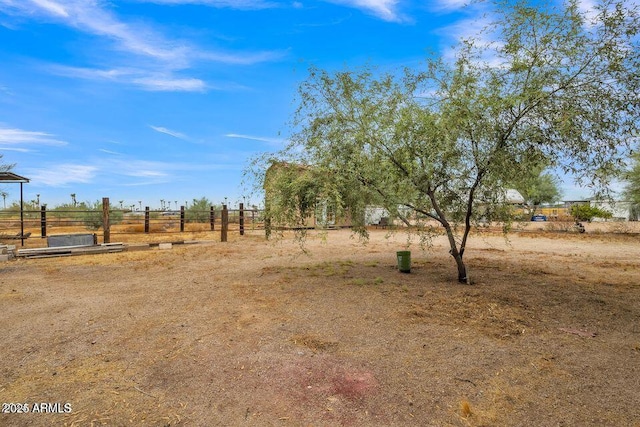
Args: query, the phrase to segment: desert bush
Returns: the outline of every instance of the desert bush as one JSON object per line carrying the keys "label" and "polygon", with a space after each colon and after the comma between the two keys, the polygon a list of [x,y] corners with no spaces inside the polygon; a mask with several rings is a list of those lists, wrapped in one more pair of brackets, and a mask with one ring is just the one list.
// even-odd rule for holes
{"label": "desert bush", "polygon": [[[101,201],[97,201],[93,203],[80,203],[86,208],[83,210],[78,212],[80,217],[87,229],[96,230],[104,227],[103,218],[103,206]],[[114,211],[110,211],[109,218],[109,224],[120,224],[123,219],[123,212],[119,210]]]}
{"label": "desert bush", "polygon": [[[185,218],[186,222],[200,223],[204,223],[209,221],[210,209],[213,203],[205,197],[200,198],[202,199],[193,199],[191,205],[186,209],[185,214]],[[219,207],[214,206],[214,209],[219,210]]]}
{"label": "desert bush", "polygon": [[612,217],[612,213],[603,209],[592,206],[585,204],[579,204],[571,206],[571,215],[578,221],[590,221],[595,217],[599,218],[608,219]]}

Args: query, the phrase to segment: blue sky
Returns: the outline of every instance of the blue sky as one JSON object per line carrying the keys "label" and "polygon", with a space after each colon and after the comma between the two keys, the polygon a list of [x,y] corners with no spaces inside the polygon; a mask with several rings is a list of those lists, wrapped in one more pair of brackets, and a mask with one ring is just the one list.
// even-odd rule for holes
{"label": "blue sky", "polygon": [[[232,206],[243,199],[242,173],[252,155],[281,148],[289,131],[287,124],[295,107],[294,99],[297,86],[305,78],[309,65],[332,70],[370,63],[388,70],[406,66],[420,67],[429,50],[446,56],[457,38],[470,34],[481,27],[482,6],[464,6],[464,0],[296,0],[0,0],[0,151],[3,163],[17,163],[14,172],[32,179],[24,188],[27,201],[37,198],[50,206],[71,201],[71,192],[81,201],[94,201],[104,197],[158,208],[161,199],[182,202],[205,196],[217,204],[227,198]],[[575,198],[589,193],[566,184],[564,198]],[[9,192],[8,201],[20,198],[17,185],[4,185],[1,190]]]}

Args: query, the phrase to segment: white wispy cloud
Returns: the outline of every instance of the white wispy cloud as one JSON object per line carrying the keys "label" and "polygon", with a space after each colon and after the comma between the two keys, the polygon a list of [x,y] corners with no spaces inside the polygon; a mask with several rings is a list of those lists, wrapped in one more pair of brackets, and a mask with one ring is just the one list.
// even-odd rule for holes
{"label": "white wispy cloud", "polygon": [[103,69],[87,68],[56,65],[49,66],[49,71],[55,74],[71,77],[94,80],[129,81],[137,76],[142,75],[143,71],[130,68],[112,69]]}
{"label": "white wispy cloud", "polygon": [[149,127],[157,132],[161,133],[180,139],[185,140],[189,140],[189,137],[182,133],[168,129],[164,127],[149,125]]}
{"label": "white wispy cloud", "polygon": [[53,1],[47,0],[31,0],[33,3],[55,15],[65,17],[69,17],[69,15],[64,7],[60,5]]}
{"label": "white wispy cloud", "polygon": [[196,170],[203,171],[235,169],[237,165],[225,164],[199,163],[190,163],[158,161],[129,158],[130,159],[119,159],[110,163],[110,170],[116,171],[115,173],[126,178],[118,180],[120,185],[128,186],[147,185],[163,183],[179,180]]}
{"label": "white wispy cloud", "polygon": [[434,2],[430,5],[431,9],[445,11],[449,11],[460,10],[464,8],[469,6],[470,2],[475,0],[439,0]]}
{"label": "white wispy cloud", "polygon": [[153,185],[161,184],[169,182],[169,181],[165,179],[163,180],[152,180],[148,181],[130,182],[122,184],[122,186],[127,187],[139,187]]}
{"label": "white wispy cloud", "polygon": [[239,53],[221,52],[214,52],[200,51],[194,54],[194,57],[208,61],[216,62],[233,65],[249,65],[280,60],[287,56],[290,52],[287,50],[280,50],[276,51],[264,51]]}
{"label": "white wispy cloud", "polygon": [[161,91],[184,92],[204,92],[208,87],[203,80],[192,78],[177,78],[167,77],[147,76],[149,77],[144,77],[132,79],[131,83],[138,85],[142,88],[149,91]]}
{"label": "white wispy cloud", "polygon": [[[592,28],[595,26],[599,16],[603,12],[602,2],[595,0],[579,0],[577,4],[579,12],[581,13],[585,21],[584,24],[587,28]],[[627,0],[622,3],[631,9],[635,8],[640,6],[640,2],[637,0]],[[615,5],[608,5],[609,7],[608,11],[613,12],[615,8]]]}
{"label": "white wispy cloud", "polygon": [[36,185],[43,185],[57,187],[63,187],[71,184],[84,183],[88,183],[92,182],[99,168],[93,166],[78,164],[66,164],[62,164],[48,165],[47,167],[35,169],[28,169],[27,172],[32,183]]}
{"label": "white wispy cloud", "polygon": [[87,33],[108,38],[115,42],[118,48],[136,54],[154,58],[160,60],[173,62],[177,66],[184,62],[187,46],[175,40],[168,40],[161,34],[142,22],[128,23],[119,20],[115,14],[103,7],[105,3],[98,0],[22,0],[18,2],[9,2],[10,10],[15,14],[36,18],[55,21]]}
{"label": "white wispy cloud", "polygon": [[122,155],[122,153],[117,152],[109,150],[103,149],[101,149],[97,150],[107,154],[116,155]]}
{"label": "white wispy cloud", "polygon": [[200,79],[176,77],[169,72],[165,74],[161,74],[154,71],[148,71],[143,69],[127,68],[99,69],[63,66],[59,65],[53,65],[48,68],[52,73],[72,78],[101,81],[110,81],[135,86],[141,89],[149,91],[197,92],[205,92],[210,86]]}
{"label": "white wispy cloud", "polygon": [[[52,19],[87,33],[111,39],[119,50],[161,61],[175,69],[188,68],[193,60],[206,60],[234,64],[252,64],[281,58],[286,53],[280,52],[212,52],[201,49],[187,41],[167,37],[148,23],[144,22],[125,22],[110,10],[104,7],[105,3],[98,0],[20,0],[20,2],[12,2],[13,9],[22,15]],[[192,3],[229,5],[241,8],[256,8],[261,5],[265,7],[271,3],[262,1],[244,0],[229,0],[227,1],[201,1]],[[190,2],[182,1],[164,1],[153,1],[159,3],[185,4]]]}
{"label": "white wispy cloud", "polygon": [[325,0],[325,1],[346,6],[349,7],[359,9],[371,14],[383,20],[393,22],[400,22],[408,20],[408,18],[399,13],[398,6],[399,0]]}
{"label": "white wispy cloud", "polygon": [[147,170],[141,169],[143,170],[133,170],[128,172],[127,175],[130,176],[134,177],[153,178],[164,178],[168,176],[168,174],[164,172],[160,171],[152,170]]}
{"label": "white wispy cloud", "polygon": [[487,45],[491,43],[492,37],[483,31],[485,29],[493,22],[493,18],[488,15],[481,16],[477,15],[467,18],[458,20],[454,23],[436,31],[437,33],[457,41],[468,39],[473,39],[478,44],[483,45]]}
{"label": "white wispy cloud", "polygon": [[352,15],[353,14],[349,13],[347,15],[330,21],[310,23],[303,23],[297,24],[297,27],[316,27],[314,28],[323,27],[335,26],[339,25],[348,20],[351,19]]}
{"label": "white wispy cloud", "polygon": [[10,151],[26,153],[30,152],[33,150],[22,148],[14,148],[10,147],[2,146],[2,151]]}
{"label": "white wispy cloud", "polygon": [[[156,183],[165,182],[180,171],[188,170],[188,166],[183,164],[149,160],[133,159],[122,159],[117,161],[113,164],[119,175],[134,178],[144,178],[146,183]],[[126,183],[132,185],[138,183],[138,180]]]}
{"label": "white wispy cloud", "polygon": [[598,2],[594,0],[582,0],[578,1],[578,8],[580,12],[584,13],[587,18],[592,18],[596,16]]}
{"label": "white wispy cloud", "polygon": [[224,135],[225,137],[242,139],[251,140],[262,142],[272,145],[277,146],[283,146],[287,142],[285,139],[277,138],[264,137],[248,135],[244,134],[229,133]]}
{"label": "white wispy cloud", "polygon": [[[99,0],[0,0],[0,11],[12,15],[61,24],[110,41],[112,48],[128,56],[123,58],[111,55],[112,62],[125,61],[129,64],[139,63],[139,67],[85,68],[60,67],[58,71],[65,71],[65,75],[84,79],[107,80],[119,83],[133,84],[144,90],[157,91],[205,91],[208,87],[204,81],[192,77],[175,75],[176,70],[189,70],[195,62],[212,62],[236,65],[247,65],[278,60],[288,55],[287,51],[229,52],[203,49],[191,42],[167,36],[148,22],[140,20],[125,22],[109,7],[109,3]],[[200,3],[214,6],[248,8],[266,7],[271,4],[264,1],[248,0],[230,1],[201,1]],[[176,0],[175,4],[184,3]],[[136,60],[143,57],[144,61]]]}
{"label": "white wispy cloud", "polygon": [[[492,25],[498,17],[488,4],[474,0],[464,7],[459,9],[465,16],[455,21],[451,24],[440,28],[433,32],[441,37],[442,58],[450,62],[455,61],[458,53],[457,48],[459,43],[464,40],[471,40],[476,47],[484,50],[482,61],[493,66],[497,67],[501,66],[495,54],[495,49],[500,47],[496,34],[492,32]],[[443,3],[448,3],[452,8],[459,3],[455,0],[443,0]]]}
{"label": "white wispy cloud", "polygon": [[279,7],[278,3],[273,1],[255,0],[137,0],[140,2],[173,5],[182,5],[191,4],[204,5],[219,8],[227,8],[248,10],[252,10]]}
{"label": "white wispy cloud", "polygon": [[119,174],[134,177],[163,177],[168,175],[169,173],[170,164],[165,162],[133,159],[122,159],[115,163]]}
{"label": "white wispy cloud", "polygon": [[[60,146],[67,145],[67,142],[55,138],[54,135],[48,133],[36,131],[30,131],[14,128],[0,127],[0,146],[3,146],[3,149],[10,149],[6,146],[30,144]],[[21,151],[15,149],[13,151]]]}
{"label": "white wispy cloud", "polygon": [[439,0],[431,5],[431,9],[436,11],[453,12],[457,12],[460,16],[450,24],[435,30],[436,33],[445,39],[458,41],[462,39],[466,39],[471,37],[476,38],[482,30],[495,21],[497,17],[491,4],[477,0]]}

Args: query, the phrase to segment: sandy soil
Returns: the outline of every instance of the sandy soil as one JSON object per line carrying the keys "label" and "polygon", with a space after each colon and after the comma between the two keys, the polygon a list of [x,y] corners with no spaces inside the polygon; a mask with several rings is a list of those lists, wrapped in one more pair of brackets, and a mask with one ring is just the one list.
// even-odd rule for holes
{"label": "sandy soil", "polygon": [[231,242],[176,246],[172,249],[48,259],[21,260],[0,264],[0,305],[2,332],[0,351],[0,399],[5,413],[27,407],[29,414],[0,413],[0,425],[307,426],[640,426],[640,238],[604,235],[512,235],[508,243],[499,235],[474,236],[466,255],[474,286],[458,285],[444,239],[435,239],[433,250],[424,252],[412,245],[412,274],[398,273],[394,251],[404,249],[408,239],[402,233],[390,237],[382,230],[373,232],[369,243],[363,246],[346,231],[329,231],[327,239],[309,238],[304,255],[294,241],[265,242],[259,234],[231,237]]}

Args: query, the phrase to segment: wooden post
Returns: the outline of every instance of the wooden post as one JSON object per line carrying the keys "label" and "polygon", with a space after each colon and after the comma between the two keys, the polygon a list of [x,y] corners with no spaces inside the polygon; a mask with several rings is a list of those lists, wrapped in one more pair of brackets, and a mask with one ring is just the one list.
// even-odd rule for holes
{"label": "wooden post", "polygon": [[20,218],[21,230],[20,234],[21,238],[21,246],[24,246],[24,240],[25,242],[24,233],[24,213],[23,192],[23,182],[20,182]]}
{"label": "wooden post", "polygon": [[182,206],[180,208],[180,232],[184,232],[185,218],[185,208],[186,207]]}
{"label": "wooden post", "polygon": [[110,209],[109,202],[109,198],[105,196],[102,200],[103,206],[103,243],[110,243],[110,231],[109,210]]}
{"label": "wooden post", "polygon": [[239,225],[240,235],[243,236],[244,234],[244,205],[245,204],[241,203],[239,205]]}
{"label": "wooden post", "polygon": [[227,242],[228,226],[228,219],[229,221],[227,205],[223,203],[223,206],[221,216],[221,242]]}
{"label": "wooden post", "polygon": [[210,213],[209,217],[210,221],[210,230],[213,231],[215,230],[215,213],[214,206],[210,206]]}
{"label": "wooden post", "polygon": [[149,233],[150,229],[150,209],[147,205],[145,208],[144,227],[144,231],[145,233]]}
{"label": "wooden post", "polygon": [[41,238],[46,238],[46,212],[46,205],[42,205],[41,208]]}

